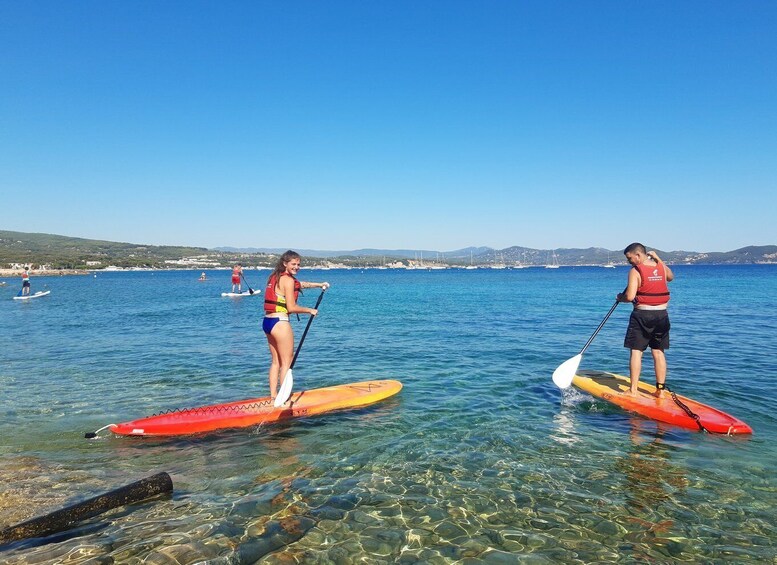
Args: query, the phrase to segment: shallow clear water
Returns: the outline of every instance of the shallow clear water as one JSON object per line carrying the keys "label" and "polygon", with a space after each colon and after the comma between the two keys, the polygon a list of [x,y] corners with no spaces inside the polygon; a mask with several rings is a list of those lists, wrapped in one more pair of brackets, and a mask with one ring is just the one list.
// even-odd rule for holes
{"label": "shallow clear water", "polygon": [[[18,289],[0,286],[0,528],[165,470],[174,478],[174,496],[119,509],[86,521],[67,533],[0,548],[0,559],[10,563],[340,563],[565,562],[763,562],[775,559],[777,482],[774,477],[777,431],[773,390],[777,364],[777,268],[773,266],[677,267],[672,290],[672,346],[668,353],[669,384],[679,392],[738,416],[755,428],[754,437],[711,436],[653,423],[571,390],[562,396],[549,379],[556,366],[579,351],[625,284],[626,269],[583,268],[451,271],[302,271],[301,279],[332,282],[294,369],[296,388],[311,388],[368,379],[396,378],[406,385],[400,395],[371,407],[275,425],[173,439],[114,438],[83,439],[84,432],[167,409],[267,395],[267,349],[260,329],[262,298],[222,299],[229,272],[211,271],[208,283],[197,282],[199,271],[106,273],[85,277],[34,277],[33,290],[52,289],[49,297],[23,302],[10,300]],[[626,373],[628,355],[622,344],[629,308],[621,305],[585,354],[581,367]],[[247,273],[254,289],[262,288],[267,271]],[[312,306],[319,291],[308,291],[302,302]],[[644,379],[652,380],[652,365],[646,355]],[[306,320],[294,323],[299,338]]]}

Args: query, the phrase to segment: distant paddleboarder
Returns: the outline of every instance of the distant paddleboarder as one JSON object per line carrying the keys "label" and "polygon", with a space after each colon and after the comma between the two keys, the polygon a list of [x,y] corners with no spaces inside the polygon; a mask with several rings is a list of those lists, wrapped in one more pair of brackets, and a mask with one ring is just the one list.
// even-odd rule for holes
{"label": "distant paddleboarder", "polygon": [[649,251],[640,243],[632,243],[624,251],[624,255],[633,268],[629,270],[627,286],[616,298],[619,302],[633,302],[634,308],[631,314],[623,346],[630,349],[630,395],[637,395],[643,352],[650,346],[654,362],[656,381],[656,396],[660,397],[665,387],[667,365],[664,351],[669,348],[669,338],[670,324],[667,307],[670,297],[667,283],[675,279],[672,270],[660,259],[655,251]]}
{"label": "distant paddleboarder", "polygon": [[21,296],[29,296],[31,288],[29,272],[29,268],[25,267],[22,274],[22,289]]}
{"label": "distant paddleboarder", "polygon": [[268,279],[264,300],[265,316],[263,323],[263,330],[266,335],[271,355],[271,365],[269,371],[269,381],[271,397],[275,399],[277,392],[292,364],[294,351],[294,335],[289,319],[289,313],[317,315],[317,310],[297,305],[297,299],[302,289],[311,288],[328,288],[329,282],[308,282],[296,280],[296,276],[300,269],[301,257],[298,253],[289,250],[282,255]]}
{"label": "distant paddleboarder", "polygon": [[241,277],[243,272],[241,263],[238,263],[234,265],[231,278],[232,288],[232,293],[235,293],[235,288],[237,285],[237,292],[240,293],[242,292],[241,287]]}

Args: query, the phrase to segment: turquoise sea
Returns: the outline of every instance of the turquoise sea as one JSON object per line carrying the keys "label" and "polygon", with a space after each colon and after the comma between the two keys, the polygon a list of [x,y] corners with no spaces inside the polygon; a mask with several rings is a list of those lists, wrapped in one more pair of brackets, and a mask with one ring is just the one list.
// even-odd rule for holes
{"label": "turquoise sea", "polygon": [[[377,378],[402,380],[405,389],[398,396],[371,407],[275,425],[172,439],[116,438],[84,439],[84,433],[163,410],[267,395],[268,352],[261,329],[262,298],[223,299],[230,273],[209,270],[210,281],[198,283],[199,271],[100,273],[81,277],[32,277],[33,290],[51,289],[49,297],[23,302],[11,300],[20,287],[16,279],[0,289],[0,529],[165,470],[174,479],[174,495],[104,513],[65,533],[0,547],[2,563],[231,563],[774,563],[777,540],[777,403],[774,392],[777,369],[777,265],[676,267],[671,308],[672,346],[668,353],[670,387],[743,419],[756,430],[752,438],[709,435],[652,423],[573,390],[562,395],[550,380],[556,366],[579,351],[625,284],[627,267],[494,270],[303,270],[300,279],[331,282],[294,369],[297,390]],[[584,356],[581,368],[628,372],[628,352],[621,346],[630,308],[621,304]],[[267,270],[246,274],[254,289],[263,288]],[[302,301],[311,307],[319,293],[308,290]],[[652,382],[652,364],[646,355],[644,378]],[[294,323],[298,339],[306,319]]]}

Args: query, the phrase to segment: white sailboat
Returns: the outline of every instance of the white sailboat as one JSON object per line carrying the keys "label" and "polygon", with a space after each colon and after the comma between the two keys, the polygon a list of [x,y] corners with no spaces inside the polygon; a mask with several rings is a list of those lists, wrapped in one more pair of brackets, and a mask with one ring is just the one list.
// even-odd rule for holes
{"label": "white sailboat", "polygon": [[545,268],[550,269],[557,269],[561,266],[559,264],[557,255],[555,254],[555,250],[553,250],[552,253],[552,257],[551,262],[545,265]]}
{"label": "white sailboat", "polygon": [[506,268],[506,264],[504,262],[504,258],[503,254],[500,254],[500,258],[498,261],[497,256],[495,251],[494,254],[494,261],[490,266],[491,269],[504,269]]}
{"label": "white sailboat", "polygon": [[442,270],[447,269],[447,265],[443,264],[440,260],[439,252],[438,251],[435,261],[431,263],[428,267],[431,270]]}

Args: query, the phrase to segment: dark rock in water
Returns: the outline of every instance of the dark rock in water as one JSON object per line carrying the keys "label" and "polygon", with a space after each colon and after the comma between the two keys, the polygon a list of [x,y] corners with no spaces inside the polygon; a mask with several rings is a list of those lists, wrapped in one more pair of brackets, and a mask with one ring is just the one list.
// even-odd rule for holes
{"label": "dark rock in water", "polygon": [[165,493],[171,493],[173,488],[172,481],[169,475],[163,472],[136,482],[43,516],[35,518],[0,531],[0,545],[11,543],[19,540],[46,536],[65,530],[80,521],[100,514],[117,507],[138,502]]}
{"label": "dark rock in water", "polygon": [[211,561],[213,563],[254,563],[266,555],[301,539],[316,524],[312,519],[304,517],[289,517],[281,520],[274,520],[267,523],[263,533],[259,536],[239,545],[232,556]]}

